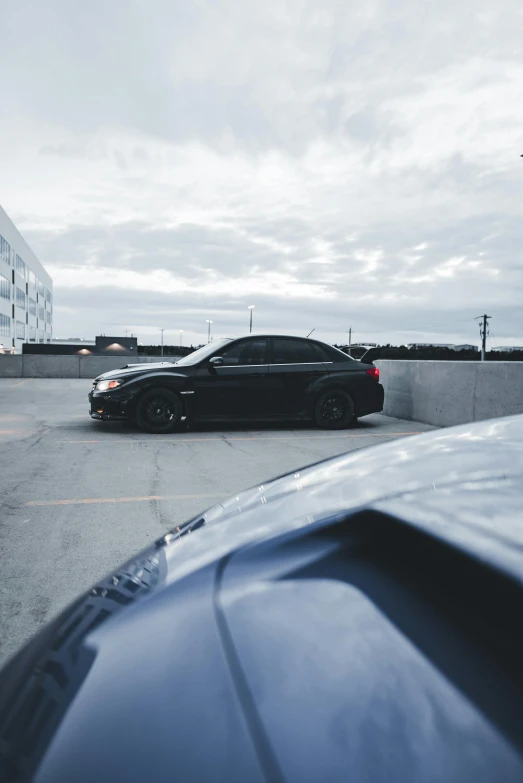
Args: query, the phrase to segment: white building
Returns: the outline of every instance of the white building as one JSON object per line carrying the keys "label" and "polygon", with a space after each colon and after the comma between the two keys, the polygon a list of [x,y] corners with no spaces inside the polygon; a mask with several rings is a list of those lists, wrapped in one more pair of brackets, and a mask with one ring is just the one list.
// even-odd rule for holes
{"label": "white building", "polygon": [[2,208],[0,206],[0,343],[6,348],[14,345],[17,353],[21,352],[21,347],[24,342],[48,343],[52,340],[53,281]]}

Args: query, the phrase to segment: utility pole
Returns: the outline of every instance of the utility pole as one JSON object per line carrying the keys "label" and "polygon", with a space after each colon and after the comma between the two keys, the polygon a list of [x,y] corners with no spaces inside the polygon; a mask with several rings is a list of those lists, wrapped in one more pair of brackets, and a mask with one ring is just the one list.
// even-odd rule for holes
{"label": "utility pole", "polygon": [[208,345],[211,341],[211,324],[214,322],[211,320],[207,319],[206,322],[208,325]]}
{"label": "utility pole", "polygon": [[252,333],[253,314],[253,309],[256,307],[253,305],[248,307],[248,308],[250,311],[250,326],[249,333]]}
{"label": "utility pole", "polygon": [[161,333],[161,356],[163,356],[164,352],[164,336],[163,338],[164,328],[160,329]]}
{"label": "utility pole", "polygon": [[485,361],[486,345],[486,339],[488,332],[488,320],[492,317],[484,313],[484,315],[478,317],[474,320],[479,320],[480,322],[479,326],[480,330],[480,335],[482,339],[481,356],[481,361]]}

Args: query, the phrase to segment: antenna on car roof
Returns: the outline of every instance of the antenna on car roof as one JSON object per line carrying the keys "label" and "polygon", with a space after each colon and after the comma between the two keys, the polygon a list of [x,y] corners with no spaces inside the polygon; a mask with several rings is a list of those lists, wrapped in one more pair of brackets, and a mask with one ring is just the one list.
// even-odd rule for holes
{"label": "antenna on car roof", "polygon": [[308,332],[310,333],[306,336],[309,337],[315,330],[315,329],[314,327],[311,332]]}

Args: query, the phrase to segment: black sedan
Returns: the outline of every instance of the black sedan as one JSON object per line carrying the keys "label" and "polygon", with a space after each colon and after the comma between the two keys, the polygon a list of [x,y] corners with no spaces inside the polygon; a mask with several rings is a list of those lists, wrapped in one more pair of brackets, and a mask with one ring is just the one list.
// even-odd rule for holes
{"label": "black sedan", "polygon": [[135,364],[103,374],[96,378],[89,396],[91,418],[103,420],[135,420],[144,431],[155,433],[169,433],[193,422],[236,420],[311,420],[323,429],[341,429],[347,427],[357,418],[383,409],[384,392],[379,380],[379,370],[372,362],[371,351],[358,361],[331,346],[315,340],[283,336],[249,336],[233,340],[223,339],[203,347],[175,363]]}

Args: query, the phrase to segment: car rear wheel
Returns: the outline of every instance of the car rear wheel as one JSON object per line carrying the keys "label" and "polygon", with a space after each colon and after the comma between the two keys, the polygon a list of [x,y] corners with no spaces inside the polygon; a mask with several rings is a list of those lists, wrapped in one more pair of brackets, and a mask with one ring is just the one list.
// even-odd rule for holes
{"label": "car rear wheel", "polygon": [[341,429],[349,427],[355,418],[355,410],[354,403],[350,395],[342,389],[334,389],[321,394],[316,403],[314,411],[314,420],[317,426],[324,429]]}
{"label": "car rear wheel", "polygon": [[183,411],[182,403],[177,395],[168,389],[162,388],[155,388],[145,393],[139,401],[136,410],[136,421],[139,427],[146,432],[158,434],[173,432],[180,428]]}

